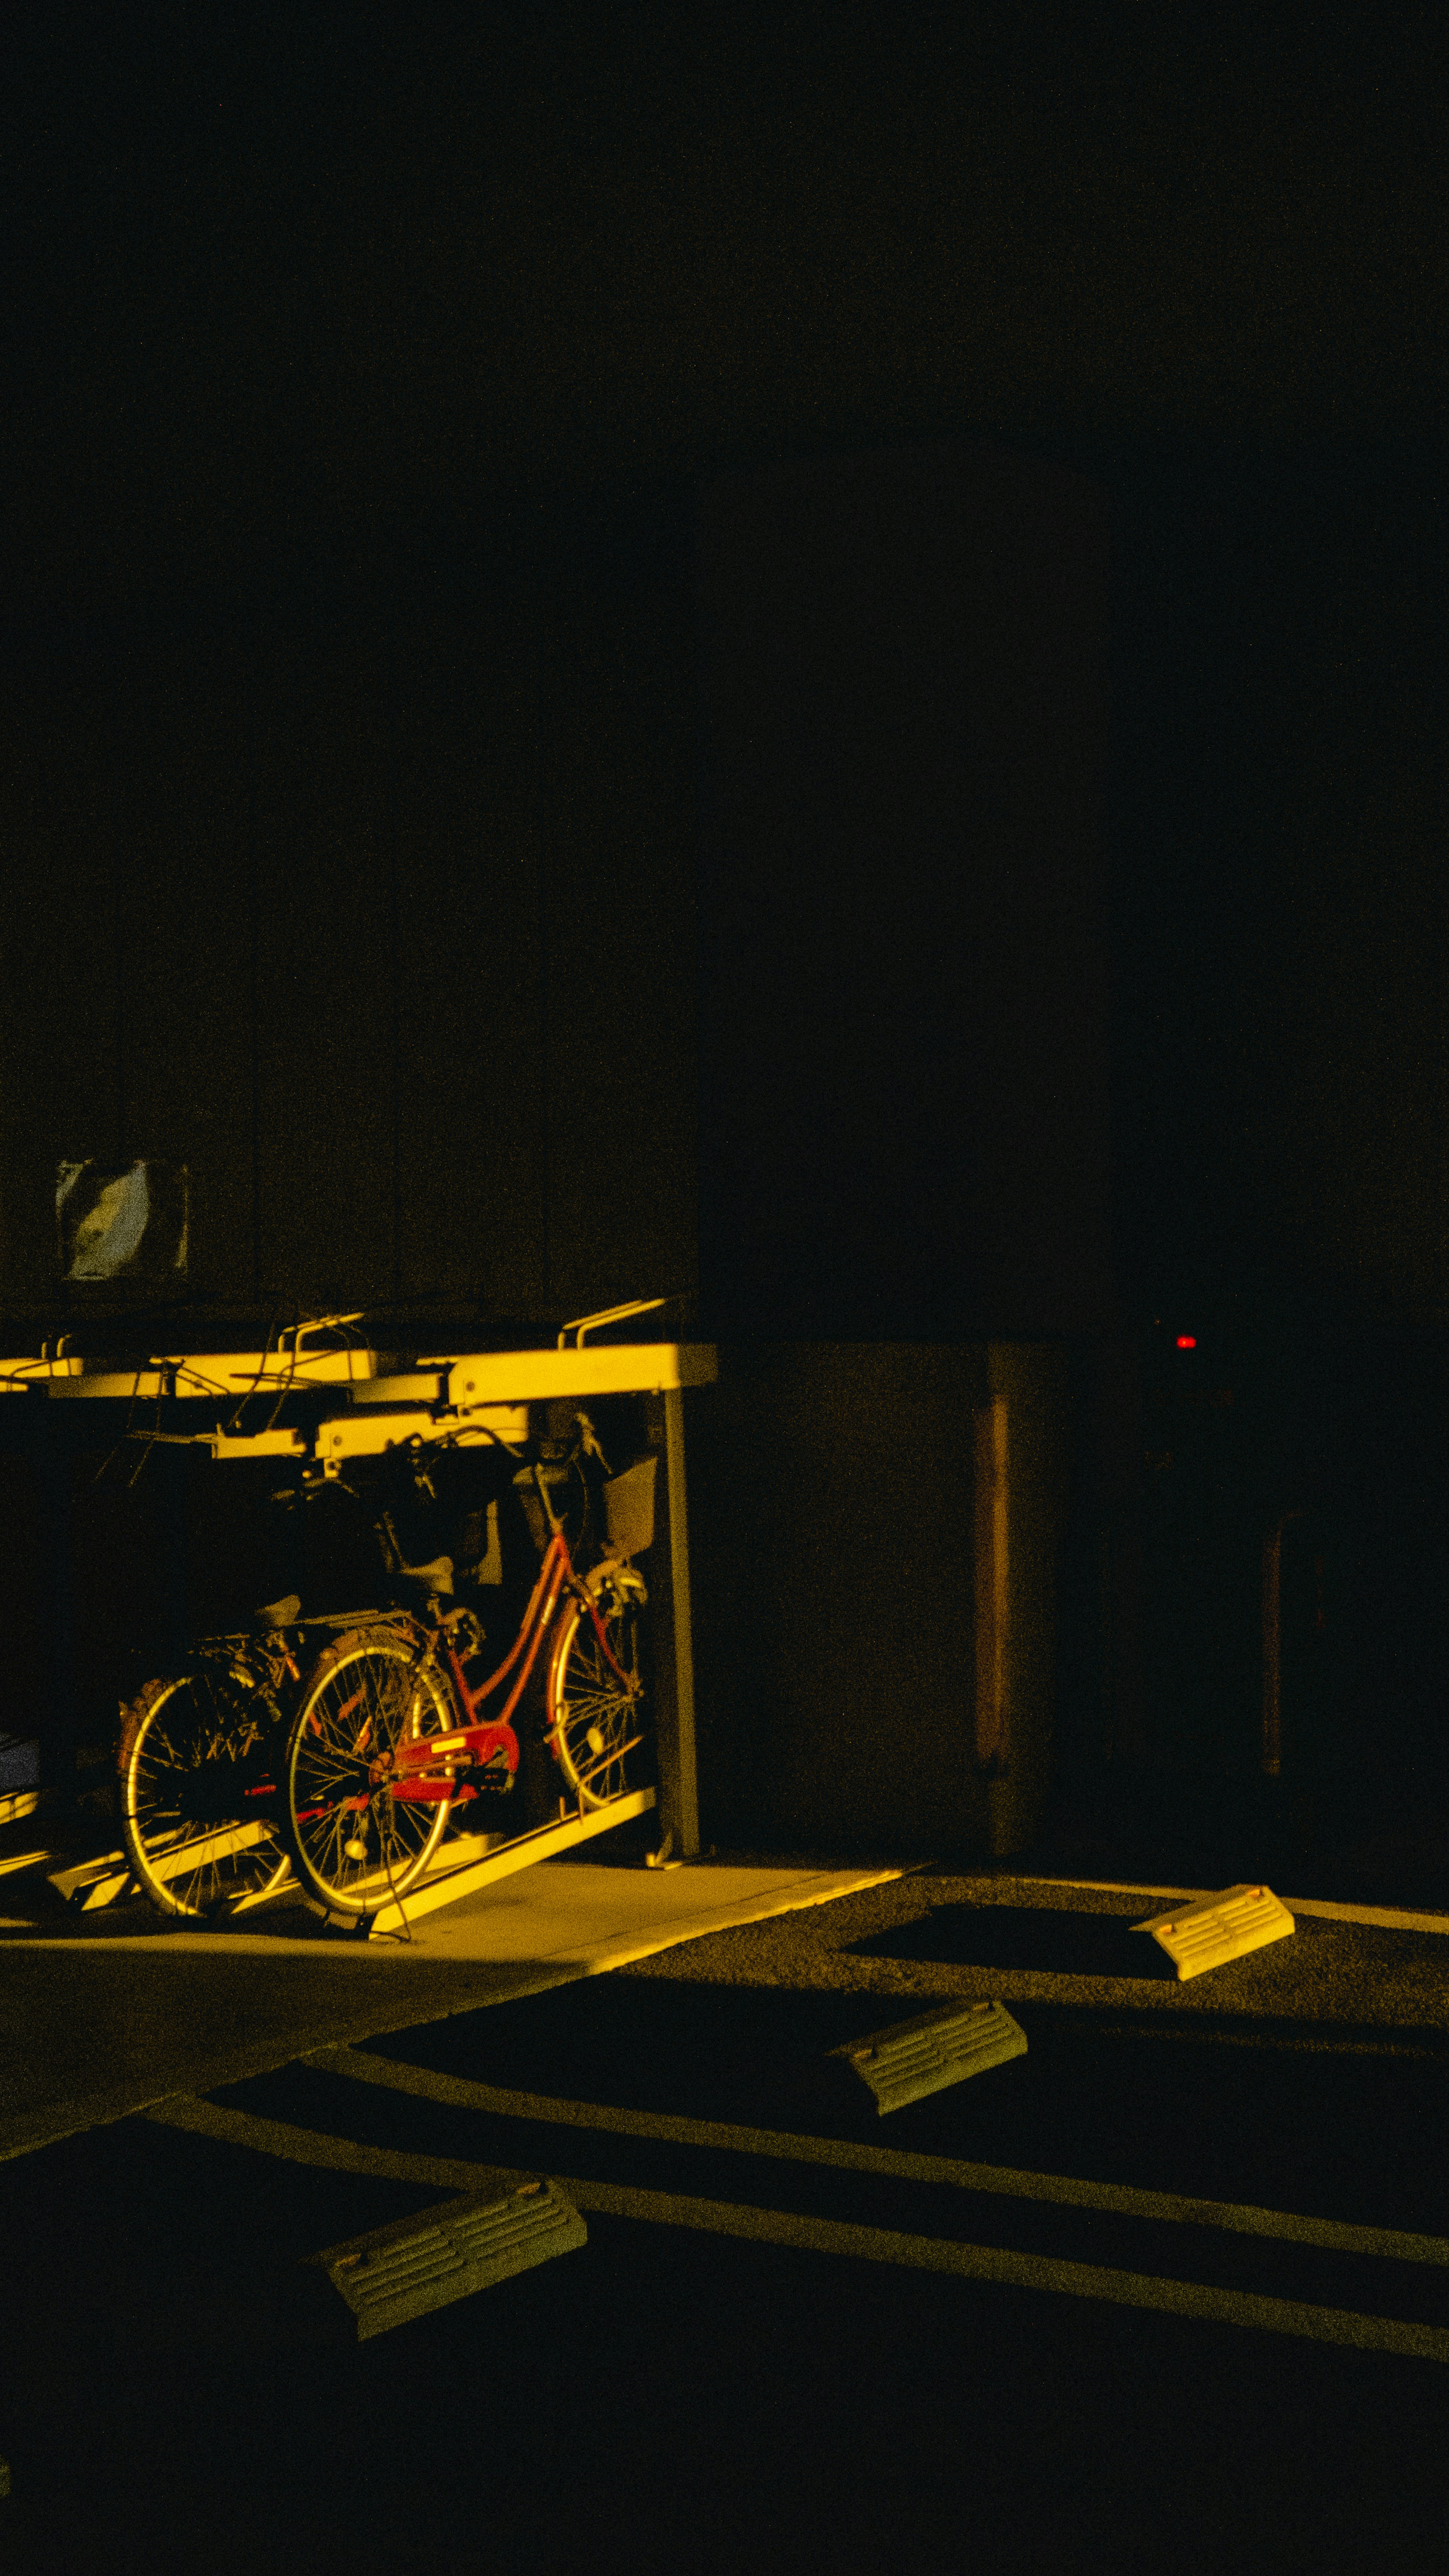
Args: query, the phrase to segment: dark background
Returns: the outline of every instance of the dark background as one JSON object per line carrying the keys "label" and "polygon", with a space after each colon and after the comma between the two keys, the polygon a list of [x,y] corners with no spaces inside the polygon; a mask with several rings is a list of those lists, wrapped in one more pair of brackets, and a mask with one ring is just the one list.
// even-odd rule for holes
{"label": "dark background", "polygon": [[[321,1029],[392,1006],[434,1028],[433,944],[526,976],[503,885],[448,938],[404,854],[393,900],[418,968],[397,1000],[364,982],[388,932],[353,874],[382,799],[427,879],[429,794],[465,804],[485,845],[531,685],[513,600],[539,618],[547,557],[554,740],[601,764],[605,724],[582,719],[579,692],[606,690],[633,599],[658,703],[635,744],[611,737],[615,783],[658,798],[680,741],[664,612],[671,535],[701,479],[762,459],[965,435],[1096,476],[1111,506],[1113,740],[1107,845],[1115,994],[1117,1246],[1125,1277],[1233,1294],[1287,1274],[1359,1299],[1442,1313],[1446,1123],[1438,1004],[1442,911],[1443,54],[1433,15],[1345,9],[1240,28],[1079,12],[913,13],[909,33],[861,14],[532,10],[512,24],[441,8],[401,22],[369,10],[92,13],[17,31],[8,93],[14,215],[5,506],[7,707],[45,779],[46,875],[14,840],[41,937],[129,954],[135,1017],[232,1007],[252,929],[288,1011],[263,1051],[290,1124],[326,1086]],[[192,760],[220,771],[254,692],[251,853],[220,795],[197,867],[240,871],[227,953],[177,966],[179,852],[164,904],[143,874],[158,818],[92,814],[109,731],[145,776]],[[116,835],[126,899],[120,921],[48,875],[84,823]],[[264,774],[281,715],[320,751],[314,817]],[[429,1130],[434,1103],[352,1098],[352,1115]],[[406,720],[389,782],[365,738],[390,700]],[[311,1080],[285,1056],[298,1017],[309,1020]],[[28,690],[51,715],[48,757]]]}
{"label": "dark background", "polygon": [[[1435,1741],[1446,1200],[1443,638],[1444,78],[1437,18],[1344,9],[1250,25],[1071,12],[865,14],[532,10],[509,27],[441,8],[402,20],[370,11],[95,14],[22,31],[8,88],[15,214],[5,517],[7,952],[3,1290],[23,1346],[61,1312],[45,1278],[44,1196],[60,1154],[158,1152],[231,1177],[197,1205],[195,1297],[241,1320],[310,1299],[497,1328],[635,1293],[696,1292],[695,1329],[881,1338],[1062,1329],[1075,1341],[1092,1464],[1081,1633],[1188,1582],[1204,1636],[1231,1595],[1240,1672],[1204,1685],[1200,1656],[1153,1681],[1151,1623],[1109,1690],[1108,1738],[1138,1743],[1196,1691],[1251,1707],[1261,1527],[1294,1500],[1339,1516],[1348,1595],[1415,1608],[1414,1668],[1392,1704]],[[1003,1174],[1048,1171],[1057,1126],[1042,1108],[981,1163],[983,1054],[961,1053],[926,894],[900,915],[889,1027],[849,1048],[879,979],[874,936],[776,989],[769,942],[720,939],[698,709],[698,563],[729,481],[946,443],[1040,469],[1044,527],[1067,477],[1102,531],[1107,574],[1095,964],[1103,1008],[1070,1065],[1106,1064],[1097,1209],[1108,1248],[1075,1312],[1044,1310],[1089,1254],[1047,1221],[1017,1282],[959,1287]],[[740,1106],[787,1008],[798,1149],[761,1171]],[[838,1118],[852,1079],[871,1097],[877,1143],[853,1163]],[[570,1119],[629,1139],[603,1158],[567,1148]],[[177,1080],[203,1026],[226,1082]],[[845,1261],[836,1238],[850,1204],[881,1220]],[[1206,1528],[1233,1530],[1232,1565],[1209,1575]],[[1059,1042],[1036,979],[1012,989]],[[760,1206],[794,1211],[761,1254]],[[1355,1652],[1381,1680],[1371,1616]],[[1056,921],[1057,967],[1082,937]]]}

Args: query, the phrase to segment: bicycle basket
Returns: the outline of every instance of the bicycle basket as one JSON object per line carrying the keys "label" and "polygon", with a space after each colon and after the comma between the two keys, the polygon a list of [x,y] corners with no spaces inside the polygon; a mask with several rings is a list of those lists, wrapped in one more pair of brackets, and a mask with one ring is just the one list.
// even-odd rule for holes
{"label": "bicycle basket", "polygon": [[651,1455],[605,1483],[604,1491],[610,1552],[630,1558],[647,1550],[653,1543],[657,1457]]}

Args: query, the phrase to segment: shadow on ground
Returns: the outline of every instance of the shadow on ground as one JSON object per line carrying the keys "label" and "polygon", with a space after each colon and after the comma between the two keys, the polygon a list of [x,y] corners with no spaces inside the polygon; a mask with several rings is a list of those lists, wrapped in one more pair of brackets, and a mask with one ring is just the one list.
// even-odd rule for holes
{"label": "shadow on ground", "polygon": [[[1143,1918],[996,1904],[947,1903],[933,1908],[925,1917],[868,1936],[845,1946],[848,1955],[1091,1977],[1127,1978],[1154,1982],[1175,1981],[1176,1971],[1158,1943],[1145,1933],[1132,1931],[1132,1923]],[[1156,1914],[1166,1910],[1159,1901],[1146,1909]]]}

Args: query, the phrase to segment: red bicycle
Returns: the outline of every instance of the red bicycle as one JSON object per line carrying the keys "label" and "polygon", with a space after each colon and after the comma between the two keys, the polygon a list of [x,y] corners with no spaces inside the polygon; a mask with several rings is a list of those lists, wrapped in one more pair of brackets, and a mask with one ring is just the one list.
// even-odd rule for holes
{"label": "red bicycle", "polygon": [[[510,1651],[487,1679],[470,1686],[464,1671],[485,1647],[484,1631],[469,1606],[444,1607],[453,1589],[451,1559],[407,1567],[394,1543],[394,1575],[422,1593],[424,1609],[386,1612],[345,1634],[320,1657],[290,1730],[283,1768],[281,1823],[293,1869],[303,1890],[326,1911],[362,1915],[406,1891],[432,1863],[456,1808],[477,1803],[480,1821],[515,1793],[521,1750],[513,1718],[544,1649],[544,1734],[565,1796],[581,1811],[603,1806],[632,1786],[628,1764],[644,1744],[641,1618],[648,1592],[629,1556],[649,1541],[624,1530],[587,1574],[579,1575],[541,1469],[531,1470],[547,1533],[538,1577]],[[480,1713],[511,1682],[495,1714]]]}

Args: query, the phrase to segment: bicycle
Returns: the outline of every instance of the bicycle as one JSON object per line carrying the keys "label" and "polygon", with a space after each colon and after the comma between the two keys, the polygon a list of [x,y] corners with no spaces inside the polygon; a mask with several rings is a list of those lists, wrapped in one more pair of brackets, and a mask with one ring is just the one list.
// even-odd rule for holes
{"label": "bicycle", "polygon": [[[487,1640],[469,1605],[444,1608],[454,1586],[451,1558],[407,1566],[387,1513],[377,1524],[395,1580],[423,1596],[419,1609],[393,1609],[343,1635],[321,1658],[292,1725],[284,1762],[282,1829],[298,1886],[322,1912],[363,1917],[415,1885],[434,1860],[455,1809],[478,1802],[496,1815],[517,1786],[521,1748],[513,1720],[545,1643],[542,1739],[580,1812],[605,1806],[629,1786],[629,1759],[642,1745],[641,1613],[649,1596],[630,1555],[649,1541],[641,1529],[609,1538],[595,1567],[581,1576],[563,1523],[552,1507],[549,1474],[538,1463],[524,1472],[536,1491],[543,1561],[513,1643],[497,1669],[473,1686],[464,1674]],[[552,1482],[581,1468],[585,1453],[605,1463],[586,1416],[577,1416],[582,1437]],[[513,1675],[512,1687],[495,1717],[478,1713]]]}
{"label": "bicycle", "polygon": [[[292,1873],[281,1829],[278,1778],[290,1721],[315,1663],[305,1632],[349,1627],[359,1614],[350,1611],[302,1620],[300,1595],[292,1593],[259,1610],[249,1628],[198,1640],[176,1673],[148,1680],[122,1710],[117,1753],[117,1810],[132,1877],[153,1905],[168,1916],[207,1921],[278,1893]],[[291,1505],[296,1498],[286,1490],[271,1501]],[[314,1478],[307,1493],[323,1490]]]}
{"label": "bicycle", "polygon": [[262,1611],[254,1629],[197,1642],[180,1673],[149,1680],[123,1710],[118,1753],[118,1807],[124,1848],[137,1885],[162,1914],[203,1920],[276,1892],[291,1873],[275,1796],[275,1774],[293,1698],[304,1678],[287,1631],[296,1625],[301,1600],[294,1594]]}

